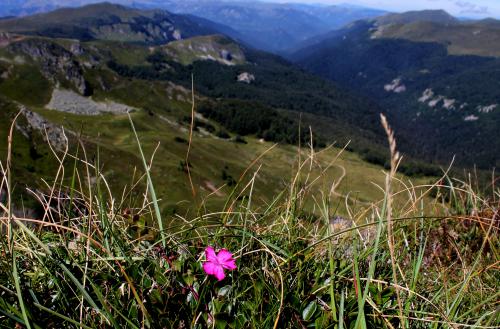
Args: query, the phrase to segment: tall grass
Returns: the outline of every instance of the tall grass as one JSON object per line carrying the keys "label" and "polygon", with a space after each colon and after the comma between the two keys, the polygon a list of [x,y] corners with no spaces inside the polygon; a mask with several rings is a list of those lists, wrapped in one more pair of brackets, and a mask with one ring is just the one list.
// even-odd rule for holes
{"label": "tall grass", "polygon": [[[31,193],[45,211],[40,217],[26,217],[17,200],[10,201],[14,194],[10,167],[17,165],[9,150],[7,162],[2,163],[1,202],[0,289],[0,325],[7,328],[309,328],[495,328],[500,325],[499,254],[499,209],[500,191],[493,183],[488,194],[482,193],[472,181],[460,181],[445,174],[429,186],[413,186],[395,173],[399,160],[392,132],[385,120],[393,162],[387,177],[384,199],[361,207],[351,207],[349,201],[335,192],[338,182],[326,182],[321,198],[311,193],[311,185],[322,178],[311,174],[317,163],[314,148],[300,149],[288,187],[263,206],[255,206],[253,193],[259,171],[253,162],[242,176],[220,212],[200,212],[192,217],[167,217],[161,213],[161,201],[155,194],[146,154],[141,154],[144,161],[144,175],[130,174],[134,181],[119,194],[114,193],[98,163],[87,160],[83,146],[76,154],[53,152],[61,162],[52,184]],[[237,260],[238,269],[219,282],[205,275],[201,267],[204,247],[209,246],[231,250]],[[350,218],[342,218],[336,213],[339,203],[345,203]],[[128,197],[141,186],[146,186],[139,200]]]}

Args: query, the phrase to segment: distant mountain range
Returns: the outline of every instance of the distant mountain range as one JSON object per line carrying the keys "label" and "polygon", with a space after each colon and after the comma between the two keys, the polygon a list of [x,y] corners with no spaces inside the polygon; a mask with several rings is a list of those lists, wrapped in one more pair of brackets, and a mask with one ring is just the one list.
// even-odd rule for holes
{"label": "distant mountain range", "polygon": [[495,20],[469,21],[460,21],[443,11],[424,11],[388,15],[375,19],[358,21],[344,28],[306,42],[303,49],[297,51],[289,57],[307,70],[355,90],[377,101],[390,114],[404,151],[430,159],[447,162],[456,154],[458,163],[468,165],[478,165],[484,168],[500,166],[500,22]]}
{"label": "distant mountain range", "polygon": [[175,12],[182,13],[187,13],[206,18],[215,22],[230,26],[240,32],[248,43],[265,50],[276,52],[280,52],[294,47],[299,43],[309,38],[341,27],[351,22],[365,18],[370,18],[382,15],[387,12],[361,7],[331,6],[323,6],[299,4],[282,4],[259,2],[233,2],[211,1],[198,1],[189,0],[185,1],[165,1],[163,6]]}
{"label": "distant mountain range", "polygon": [[[238,32],[241,40],[254,47],[273,52],[281,52],[296,47],[298,43],[316,35],[325,33],[331,30],[336,29],[356,20],[379,16],[385,13],[384,11],[360,7],[344,6],[325,6],[298,4],[280,4],[249,1],[189,0],[134,0],[114,0],[113,2],[141,9],[165,9],[174,13],[191,14],[221,24],[229,26]],[[0,16],[17,16],[49,11],[64,6],[68,6],[69,1],[61,0],[8,0],[0,5]],[[92,0],[71,1],[71,6],[77,7],[83,4],[97,2]]]}

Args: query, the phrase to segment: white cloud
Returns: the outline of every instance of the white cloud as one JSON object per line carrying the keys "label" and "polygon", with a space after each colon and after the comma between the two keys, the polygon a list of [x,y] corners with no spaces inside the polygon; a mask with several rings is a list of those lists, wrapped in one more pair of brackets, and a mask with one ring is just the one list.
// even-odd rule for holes
{"label": "white cloud", "polygon": [[455,1],[455,5],[459,7],[460,9],[460,13],[463,14],[484,15],[489,15],[490,13],[488,6],[483,6],[479,5],[466,1]]}

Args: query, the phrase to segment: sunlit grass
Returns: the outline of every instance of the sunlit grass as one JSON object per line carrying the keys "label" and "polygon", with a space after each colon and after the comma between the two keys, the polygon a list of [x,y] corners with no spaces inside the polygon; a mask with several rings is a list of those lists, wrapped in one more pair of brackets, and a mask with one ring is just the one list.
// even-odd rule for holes
{"label": "sunlit grass", "polygon": [[[207,206],[216,195],[186,196],[184,201],[197,210],[185,216],[158,214],[172,187],[155,178],[154,148],[144,147],[143,165],[152,172],[151,180],[139,170],[130,172],[130,184],[125,187],[112,186],[101,169],[100,157],[89,159],[85,149],[77,146],[75,152],[54,152],[60,165],[46,188],[31,192],[43,211],[36,216],[26,216],[17,200],[8,203],[14,179],[9,173],[17,161],[2,162],[1,198],[0,291],[0,324],[5,327],[54,328],[148,328],[308,328],[496,328],[500,322],[498,211],[500,192],[494,185],[486,195],[470,181],[463,182],[443,174],[434,185],[413,186],[404,178],[377,168],[360,170],[346,182],[344,171],[349,172],[354,156],[339,149],[330,149],[320,152],[306,146],[277,150],[271,144],[250,143],[255,152],[248,156],[248,166],[235,175],[236,186],[225,187],[224,200],[216,211]],[[228,249],[234,254],[238,268],[220,282],[206,276],[202,269],[203,251],[207,245]],[[369,198],[360,198],[360,193],[348,190],[357,179],[375,189]],[[270,164],[275,167],[276,183],[260,175]],[[194,149],[208,147],[211,152],[218,149],[217,143],[203,144],[202,138],[194,140]],[[143,136],[138,128],[136,139],[149,146],[152,136]],[[195,164],[202,163],[201,152],[189,159]],[[235,147],[226,157],[241,156]],[[395,148],[392,153],[394,171],[397,166]],[[151,193],[154,185],[157,197]]]}

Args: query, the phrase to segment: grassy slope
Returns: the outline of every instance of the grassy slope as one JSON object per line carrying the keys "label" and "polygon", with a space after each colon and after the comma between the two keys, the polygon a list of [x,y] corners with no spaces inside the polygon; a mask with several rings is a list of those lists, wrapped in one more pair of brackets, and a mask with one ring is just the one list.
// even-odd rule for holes
{"label": "grassy slope", "polygon": [[[147,157],[151,155],[159,142],[159,147],[155,156],[153,173],[158,194],[163,198],[162,205],[170,209],[180,202],[193,200],[187,175],[179,170],[180,162],[184,160],[188,145],[174,141],[175,136],[188,139],[187,127],[176,126],[157,118],[152,118],[143,111],[132,115]],[[199,194],[197,201],[211,193],[206,186],[208,181],[218,188],[225,183],[222,178],[223,169],[236,180],[255,159],[272,147],[272,143],[262,142],[254,138],[246,138],[249,144],[241,144],[195,133],[189,160],[192,165],[192,175],[195,187]],[[51,121],[62,124],[76,132],[81,125],[85,127],[85,134],[89,140],[101,146],[104,169],[111,176],[122,169],[123,160],[106,153],[110,150],[124,152],[127,163],[139,166],[139,154],[126,116],[104,116],[88,118],[39,109],[38,112]],[[340,194],[352,193],[358,201],[372,201],[381,199],[383,194],[375,185],[383,185],[384,178],[381,168],[363,161],[354,153],[344,152],[315,185],[315,192],[327,188],[341,177],[345,168],[345,176],[337,189]],[[257,204],[263,205],[288,184],[297,165],[298,148],[284,145],[273,149],[258,161],[249,172],[249,177],[260,167],[255,189]],[[341,150],[336,147],[322,152],[318,155],[312,172],[311,179],[315,178],[329,163],[334,161]],[[221,190],[221,196],[213,195],[208,199],[208,205],[221,205],[230,193],[231,188],[226,187]],[[302,160],[308,156],[308,149],[303,149],[301,154]],[[176,209],[181,212],[185,207],[179,204]],[[422,183],[426,179],[416,179],[415,183]],[[340,209],[345,209],[343,202],[339,204]]]}
{"label": "grassy slope", "polygon": [[500,25],[493,25],[480,22],[458,24],[454,25],[448,25],[426,22],[414,22],[410,24],[395,24],[384,28],[381,37],[388,38],[405,39],[416,42],[435,42],[446,45],[450,55],[470,55],[500,57],[500,45],[498,36],[500,32]]}
{"label": "grassy slope", "polygon": [[193,64],[197,60],[202,60],[208,57],[214,60],[221,61],[225,60],[221,55],[224,51],[231,54],[231,60],[228,62],[232,65],[241,65],[245,63],[245,56],[241,48],[235,43],[222,36],[214,35],[189,38],[185,40],[174,41],[164,46],[164,50],[177,61],[185,65]]}
{"label": "grassy slope", "polygon": [[[163,241],[154,223],[144,236],[141,218],[154,218],[150,209],[137,209],[133,198],[120,205],[121,194],[108,194],[102,182],[88,189],[80,186],[74,191],[85,200],[62,208],[52,207],[51,214],[61,219],[62,226],[49,221],[33,225],[37,220],[29,215],[13,221],[6,221],[7,211],[2,211],[1,228],[9,232],[0,242],[0,276],[4,293],[0,294],[0,325],[10,328],[20,324],[33,328],[62,328],[85,323],[86,328],[122,327],[145,328],[191,326],[226,328],[272,328],[335,327],[382,328],[444,326],[448,327],[475,326],[493,329],[500,319],[495,302],[498,298],[498,227],[496,202],[476,193],[471,185],[460,183],[454,188],[443,187],[441,198],[418,200],[419,188],[403,191],[405,204],[370,203],[368,209],[354,208],[349,217],[366,226],[354,228],[349,220],[336,219],[332,225],[331,216],[337,215],[336,202],[343,200],[332,193],[320,200],[299,182],[289,184],[267,209],[248,208],[245,201],[231,209],[217,208],[223,213],[211,213],[206,208],[168,225]],[[228,250],[236,260],[233,270],[217,282],[203,271],[202,263],[211,260],[202,252],[206,246]],[[296,173],[287,162],[294,150],[279,148],[267,157],[266,165],[277,165],[291,175]],[[326,202],[316,218],[305,217],[300,202]],[[134,118],[145,140],[160,138],[149,136],[147,126],[138,112]],[[347,154],[342,164],[355,167],[361,163],[364,174],[372,170]],[[139,186],[135,188],[137,199],[149,202],[148,193]],[[157,187],[170,184],[155,172],[154,182]],[[171,184],[157,195],[167,196],[178,187]],[[255,190],[251,199],[258,204],[263,192]],[[431,217],[421,217],[426,207],[434,207]],[[81,179],[90,178],[84,168],[77,173]],[[319,163],[331,158],[331,153],[317,157]],[[245,146],[256,150],[260,144],[253,141]],[[122,142],[131,141],[130,133],[124,133]],[[56,196],[68,189],[63,186],[56,189]],[[240,155],[235,148],[230,150],[235,158]],[[109,177],[109,167],[104,165],[104,175]],[[123,118],[117,118],[118,126],[127,121]],[[398,184],[393,184],[393,191],[400,191]],[[129,212],[123,212],[124,207],[133,207]],[[329,172],[322,181],[330,181]],[[126,158],[121,155],[121,169]],[[386,192],[386,200],[391,200],[391,194]],[[371,179],[360,174],[358,179]],[[213,152],[218,145],[210,145]]]}
{"label": "grassy slope", "polygon": [[[159,147],[155,156],[153,174],[158,192],[163,198],[161,204],[166,213],[182,212],[201,204],[201,200],[211,193],[211,186],[219,187],[224,185],[223,171],[237,180],[252,162],[273,145],[252,137],[244,137],[249,144],[240,144],[195,132],[190,158],[195,189],[199,192],[194,203],[187,176],[182,170],[181,162],[185,160],[188,145],[180,139],[188,140],[188,126],[182,119],[190,116],[189,91],[182,89],[165,92],[171,86],[168,81],[156,81],[122,78],[106,68],[97,67],[86,71],[86,79],[94,86],[107,85],[109,90],[94,88],[93,98],[97,100],[111,99],[141,109],[132,116],[148,158],[159,143]],[[39,75],[30,63],[15,67],[15,70],[26,70],[35,78],[15,83],[20,76],[15,75],[0,84],[0,90],[3,96],[23,103],[50,121],[62,125],[77,134],[81,134],[86,146],[89,159],[99,159],[105,173],[116,190],[122,189],[126,184],[130,187],[134,168],[143,171],[136,143],[133,137],[127,116],[102,115],[93,117],[78,116],[44,109],[44,105],[50,97],[51,84]],[[380,199],[382,194],[375,185],[383,185],[383,175],[380,167],[368,164],[353,153],[345,152],[316,184],[315,191],[330,185],[341,177],[344,169],[346,173],[336,191],[342,195],[353,193],[358,201],[371,201]],[[255,188],[256,204],[261,205],[266,203],[292,179],[292,173],[296,168],[298,148],[283,145],[275,148],[253,166],[244,182],[248,181],[255,170],[260,169]],[[95,41],[88,44],[89,48],[98,47],[101,53],[109,54],[122,64],[148,65],[145,59],[150,53],[148,48],[114,42]],[[340,149],[335,148],[323,152],[317,157],[311,177],[317,176],[339,153]],[[28,143],[23,136],[19,135],[15,138],[26,145],[15,160],[22,172],[33,166]],[[27,180],[24,173],[20,173],[21,183],[32,182],[31,178],[38,175],[45,177],[57,167],[54,161],[35,166],[34,176]],[[224,187],[219,195],[212,194],[205,204],[212,209],[219,208],[224,203],[232,188]],[[9,113],[4,113],[2,132],[7,133],[7,124],[16,112],[12,106]],[[40,139],[37,146],[42,154],[49,155],[49,150]],[[70,137],[72,144],[71,151],[75,152],[77,142],[75,136]],[[345,213],[344,201],[339,201],[338,207]],[[307,150],[302,150],[301,159],[307,157]],[[5,142],[0,153],[5,158]],[[308,208],[313,211],[313,203]]]}
{"label": "grassy slope", "polygon": [[[24,102],[43,116],[76,132],[82,131],[88,159],[94,164],[99,157],[99,169],[115,192],[108,196],[103,183],[76,187],[75,192],[84,198],[84,204],[50,209],[63,225],[56,227],[50,220],[35,226],[36,217],[23,216],[14,226],[7,211],[1,211],[0,231],[7,232],[0,241],[0,325],[11,328],[17,326],[58,328],[84,325],[94,328],[213,326],[236,328],[339,327],[384,328],[438,326],[458,327],[464,325],[492,328],[500,321],[495,302],[498,298],[498,212],[496,202],[476,193],[471,185],[458,183],[456,189],[443,187],[442,201],[425,199],[416,202],[421,189],[405,191],[399,184],[394,184],[393,191],[404,191],[388,209],[383,202],[368,203],[392,196],[373,184],[382,185],[385,177],[380,168],[361,161],[357,155],[346,152],[336,159],[340,150],[335,148],[316,154],[309,165],[307,147],[299,153],[295,146],[279,146],[270,151],[250,169],[248,178],[260,167],[252,197],[252,208],[243,202],[231,212],[221,205],[230,193],[228,188],[221,190],[225,195],[212,197],[198,214],[189,213],[177,228],[168,227],[168,238],[162,241],[154,224],[149,241],[142,241],[141,222],[122,210],[126,207],[139,207],[149,199],[143,186],[135,187],[122,206],[121,186],[135,183],[134,167],[141,168],[141,163],[127,117],[107,115],[84,117],[43,109],[50,88],[40,88],[38,97],[28,96],[29,88],[24,85],[25,95],[11,86],[0,83],[2,90],[0,118],[0,140],[6,141],[10,121],[16,112],[15,106],[2,98],[11,97]],[[159,144],[152,169],[154,183],[164,211],[176,203],[179,211],[200,204],[200,198],[210,193],[201,189],[206,179],[221,186],[223,167],[235,178],[258,156],[272,145],[246,136],[248,144],[238,144],[195,133],[190,160],[198,198],[193,203],[186,175],[176,169],[187,152],[187,145],[175,136],[187,139],[186,127],[175,123],[190,113],[190,103],[175,98],[187,94],[179,89],[172,99],[165,93],[168,83],[119,78],[104,70],[88,72],[88,79],[95,83],[100,78],[113,89],[109,92],[96,91],[95,99],[111,98],[141,108],[132,115],[147,158]],[[16,132],[14,138],[14,181],[32,183],[46,177],[49,184],[54,180],[55,163],[45,156],[34,162],[31,158],[33,144],[38,147],[37,152],[49,153],[37,134],[30,142]],[[201,267],[204,246],[223,247],[235,254],[237,268],[220,283],[206,276]],[[332,215],[348,213],[342,207],[347,193],[355,197],[347,218],[369,223],[367,229],[355,230],[329,225]],[[319,217],[312,223],[305,222],[300,204],[301,200]],[[131,211],[143,218],[155,218],[147,207]],[[339,177],[345,177],[334,193],[323,195]],[[94,180],[96,172],[86,173],[82,166],[78,178]],[[280,192],[284,192],[270,208],[258,207],[268,202]],[[297,172],[297,163],[305,164],[296,182],[290,183]],[[321,173],[321,177],[313,187],[301,189]],[[420,217],[430,207],[436,207],[429,219]],[[0,143],[0,158],[5,159],[7,145]],[[63,186],[55,194],[66,193],[69,189]],[[223,214],[209,214],[212,210],[229,211]],[[312,208],[325,201],[324,209]],[[33,173],[22,166],[34,166]],[[333,167],[323,172],[334,159]],[[66,170],[73,164],[69,158]]]}
{"label": "grassy slope", "polygon": [[[374,103],[358,95],[354,95],[333,84],[305,72],[276,56],[248,49],[243,49],[247,61],[242,65],[222,65],[212,60],[196,61],[191,65],[185,66],[177,62],[165,51],[157,51],[134,45],[116,45],[118,49],[130,51],[137,60],[134,64],[122,54],[118,54],[109,43],[103,43],[104,47],[110,47],[111,62],[118,62],[111,68],[123,78],[136,79],[145,79],[153,81],[171,81],[190,89],[192,74],[195,79],[195,86],[198,92],[205,96],[215,99],[236,99],[252,102],[257,102],[269,107],[287,110],[296,122],[301,113],[306,112],[314,115],[308,116],[315,127],[321,126],[321,131],[317,128],[318,134],[343,143],[352,140],[358,151],[364,147],[379,150],[383,139],[378,123],[378,115],[382,110]],[[215,37],[202,37],[169,44],[166,48],[198,42],[194,48],[202,48],[207,38],[213,41]],[[243,72],[247,72],[255,76],[255,81],[249,84],[236,82],[237,76]],[[217,48],[229,48],[238,47],[237,45],[227,46],[228,39],[217,40]],[[322,126],[323,118],[312,120],[319,114],[330,118],[328,127]],[[183,60],[192,61],[188,56],[182,56]]]}

